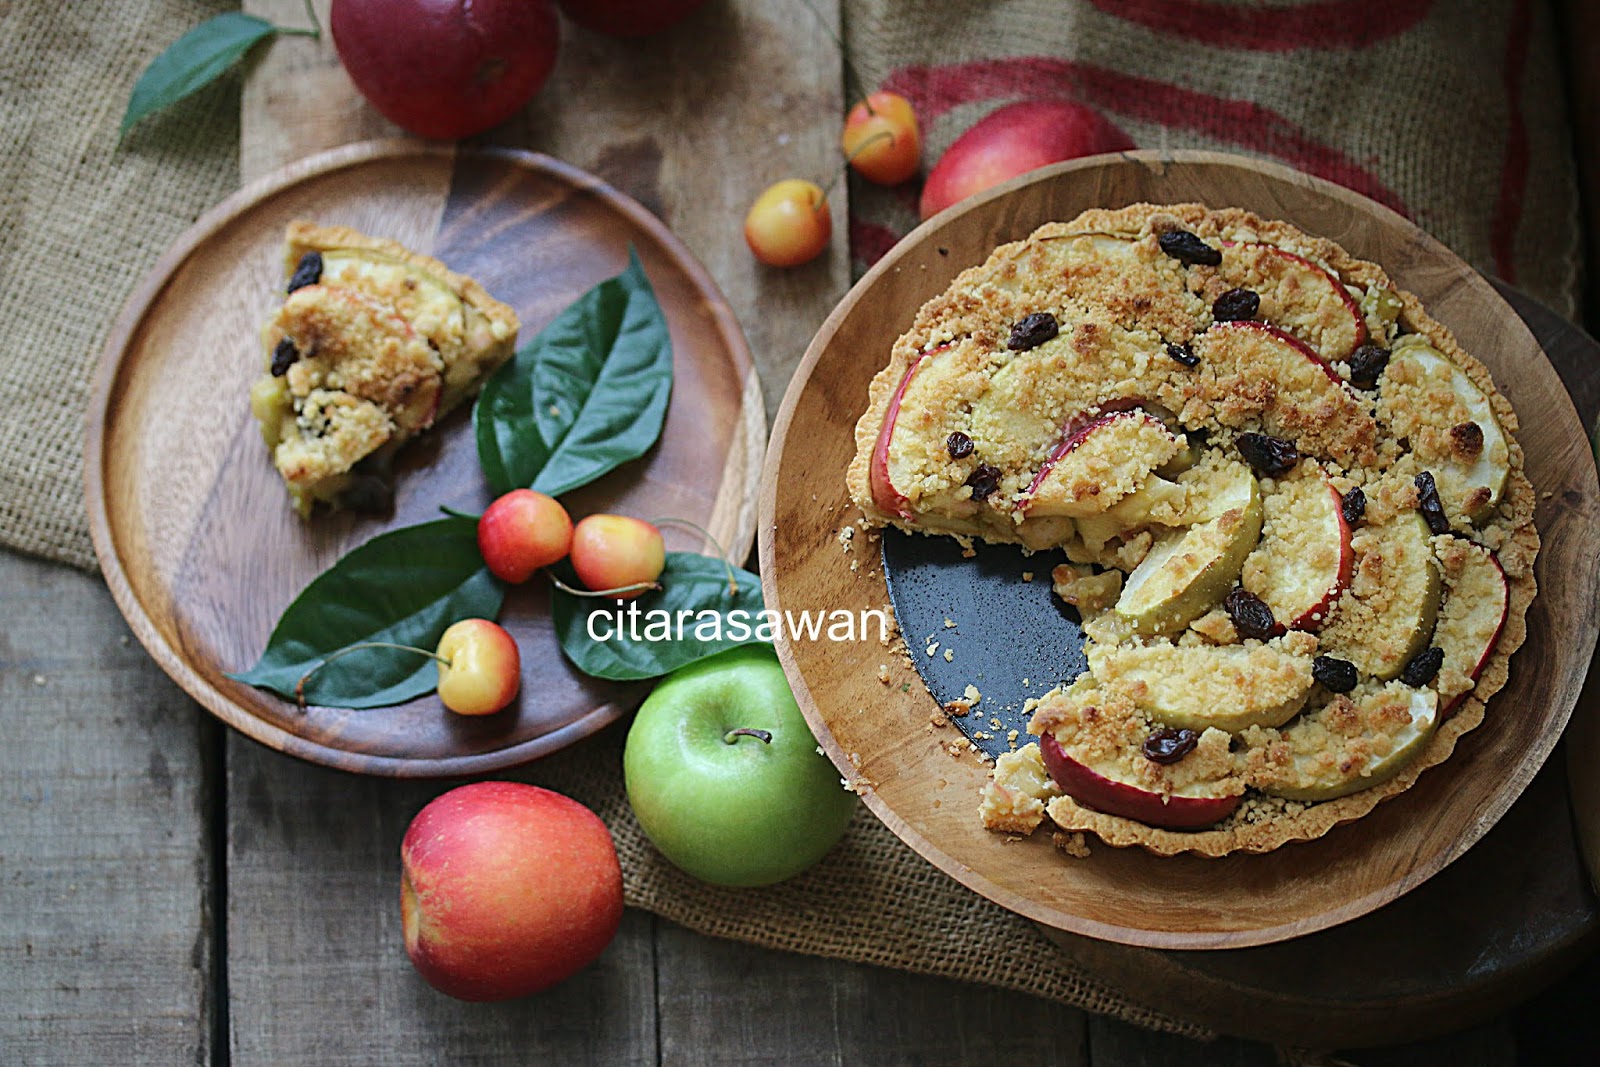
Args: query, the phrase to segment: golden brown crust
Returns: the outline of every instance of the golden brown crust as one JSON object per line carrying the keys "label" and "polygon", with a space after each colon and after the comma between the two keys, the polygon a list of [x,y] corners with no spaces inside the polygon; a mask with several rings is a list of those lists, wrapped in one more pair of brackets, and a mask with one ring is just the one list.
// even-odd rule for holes
{"label": "golden brown crust", "polygon": [[[1415,296],[1395,287],[1380,266],[1352,256],[1335,243],[1238,209],[1209,209],[1199,204],[1134,206],[1087,211],[1070,222],[1044,225],[1026,239],[997,248],[984,263],[961,273],[944,293],[925,304],[869,387],[868,406],[856,425],[856,454],[846,475],[850,495],[871,522],[916,532],[968,534],[989,540],[1030,542],[1025,530],[996,521],[1002,506],[951,508],[910,521],[873,500],[872,456],[891,403],[912,363],[930,349],[966,339],[991,350],[1004,350],[1009,324],[1045,306],[1073,326],[1089,324],[1098,341],[1121,330],[1149,347],[1194,341],[1210,324],[1210,303],[1226,288],[1244,281],[1262,291],[1262,319],[1275,321],[1274,263],[1235,254],[1218,267],[1194,267],[1177,291],[1149,253],[1159,232],[1179,228],[1226,247],[1268,244],[1310,261],[1357,294],[1365,329],[1386,347],[1396,331],[1418,335],[1462,373],[1487,397],[1508,444],[1510,470],[1499,505],[1478,523],[1474,534],[1499,560],[1508,581],[1508,604],[1504,628],[1473,689],[1394,777],[1349,795],[1314,803],[1252,794],[1235,814],[1212,828],[1194,831],[1168,830],[1086,808],[1065,795],[1045,798],[1047,813],[1061,832],[1092,832],[1112,846],[1139,846],[1162,856],[1190,852],[1215,858],[1235,851],[1266,852],[1292,841],[1315,839],[1409,788],[1423,772],[1447,759],[1461,736],[1483,723],[1486,702],[1506,684],[1510,658],[1526,639],[1526,612],[1537,590],[1532,567],[1540,541],[1533,523],[1535,491],[1525,475],[1516,416],[1482,364],[1462,349],[1448,329],[1429,315]],[[1366,483],[1374,522],[1417,504],[1411,477],[1421,468],[1391,443],[1374,439],[1370,418],[1318,428],[1332,437],[1316,446],[1341,491]],[[1283,329],[1338,362],[1348,355],[1357,340],[1337,311],[1345,294],[1331,287],[1298,307]],[[1227,427],[1225,404],[1249,402],[1237,389],[1221,398],[1168,366],[1153,366],[1144,393],[1190,421],[1198,406]],[[1134,238],[1135,255],[1122,261],[1117,285],[1053,246],[1083,240],[1087,234]],[[1466,431],[1447,428],[1451,452],[1467,461],[1483,443]],[[1067,293],[1046,294],[1029,277],[1045,261],[1056,269],[1050,274]],[[1217,625],[1206,631],[1226,643],[1232,627]]]}

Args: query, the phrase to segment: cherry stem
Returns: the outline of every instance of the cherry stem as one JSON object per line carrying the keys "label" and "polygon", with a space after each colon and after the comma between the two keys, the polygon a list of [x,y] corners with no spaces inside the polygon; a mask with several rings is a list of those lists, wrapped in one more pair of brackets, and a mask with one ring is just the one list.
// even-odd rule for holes
{"label": "cherry stem", "polygon": [[870,114],[876,115],[865,90],[865,84],[851,62],[844,44],[838,32],[836,32],[810,0],[802,0],[803,5],[809,10],[825,33],[835,45],[840,57],[846,95],[859,100],[864,104]]}
{"label": "cherry stem", "polygon": [[849,168],[856,158],[870,146],[886,138],[893,142],[895,135],[892,131],[884,130],[869,136],[846,157],[844,165],[837,170],[823,192],[823,202],[825,202],[839,179],[847,173]]}
{"label": "cherry stem", "polygon": [[554,586],[563,592],[573,596],[589,598],[600,598],[617,597],[623,594],[662,589],[661,583],[655,581],[635,583],[609,589],[596,591],[575,588],[564,582],[553,573],[547,573],[548,578]]}
{"label": "cherry stem", "polygon": [[279,35],[308,37],[314,40],[320,41],[321,31],[320,24],[317,18],[312,0],[303,0],[306,13],[311,25],[310,29],[304,28],[274,27]]}
{"label": "cherry stem", "polygon": [[728,732],[723,739],[726,744],[734,744],[737,737],[744,736],[754,737],[765,743],[770,744],[772,740],[772,734],[764,730],[752,728],[738,728]]}
{"label": "cherry stem", "polygon": [[739,590],[735,569],[728,557],[727,553],[715,537],[703,527],[691,521],[677,518],[666,517],[653,520],[654,525],[671,525],[689,529],[700,534],[717,550],[718,558],[724,563],[728,578],[730,596],[736,596]]}
{"label": "cherry stem", "polygon": [[317,663],[297,680],[295,688],[295,699],[300,710],[304,711],[306,706],[305,687],[309,680],[324,667],[351,652],[371,648],[383,648],[411,652],[430,658],[448,667],[451,661],[435,652],[409,645],[387,642],[362,642],[347,646],[334,652]]}

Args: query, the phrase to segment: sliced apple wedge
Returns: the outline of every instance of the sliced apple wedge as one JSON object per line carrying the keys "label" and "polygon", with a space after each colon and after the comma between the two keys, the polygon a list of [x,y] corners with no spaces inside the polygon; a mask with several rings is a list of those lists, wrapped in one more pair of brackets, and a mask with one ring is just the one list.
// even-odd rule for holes
{"label": "sliced apple wedge", "polygon": [[1180,442],[1159,419],[1138,409],[1102,414],[1064,438],[1034,477],[1018,507],[1027,516],[1079,517],[1102,513],[1140,487],[1155,468],[1169,461],[1180,450]]}
{"label": "sliced apple wedge", "polygon": [[425,271],[378,251],[366,249],[331,249],[322,253],[322,281],[326,284],[355,284],[365,291],[382,294],[421,333],[437,343],[444,337],[460,338],[464,328],[465,305],[446,282]]}
{"label": "sliced apple wedge", "polygon": [[1503,569],[1495,555],[1483,546],[1454,539],[1442,552],[1446,592],[1431,643],[1443,651],[1443,662],[1432,684],[1444,705],[1440,721],[1448,719],[1471,692],[1500,639],[1509,608],[1509,585]]}
{"label": "sliced apple wedge", "polygon": [[1387,523],[1363,527],[1351,538],[1356,560],[1348,586],[1321,635],[1324,652],[1353,663],[1360,673],[1385,681],[1398,677],[1415,656],[1427,648],[1433,633],[1442,595],[1442,577],[1431,546],[1431,533],[1419,512],[1407,509]]}
{"label": "sliced apple wedge", "polygon": [[1309,713],[1283,731],[1249,731],[1243,736],[1250,749],[1245,759],[1245,773],[1251,785],[1271,795],[1307,802],[1333,799],[1376,785],[1399,773],[1429,740],[1439,722],[1437,694],[1429,689],[1415,689],[1393,681],[1380,687],[1369,684],[1345,697],[1336,697],[1328,704]]}
{"label": "sliced apple wedge", "polygon": [[1204,523],[1163,534],[1129,576],[1113,612],[1137,632],[1145,634],[1167,634],[1179,631],[1221,599],[1238,577],[1243,562],[1256,545],[1262,523],[1262,508],[1257,482],[1252,472],[1241,464],[1230,464],[1228,475],[1209,502],[1221,512]]}
{"label": "sliced apple wedge", "polygon": [[1367,465],[1376,460],[1377,425],[1332,365],[1292,334],[1258,321],[1237,321],[1217,324],[1201,334],[1194,348],[1201,358],[1199,383],[1205,400],[1214,407],[1214,415],[1222,424],[1241,429],[1258,429],[1294,442],[1303,453],[1336,459],[1343,467]]}
{"label": "sliced apple wedge", "polygon": [[921,368],[939,354],[948,351],[952,346],[945,344],[920,352],[910,362],[889,402],[869,465],[869,485],[874,503],[880,510],[906,521],[913,521],[909,499],[896,489],[890,471],[890,453],[901,410],[909,387]]}
{"label": "sliced apple wedge", "polygon": [[1088,657],[1090,671],[1103,688],[1123,693],[1159,724],[1201,732],[1210,726],[1233,734],[1253,726],[1278,726],[1292,718],[1303,706],[1313,686],[1312,664],[1317,642],[1307,635],[1298,634],[1264,643],[1224,646],[1180,646],[1160,641],[1149,645],[1091,646]]}
{"label": "sliced apple wedge", "polygon": [[1243,287],[1259,294],[1271,310],[1270,319],[1321,353],[1327,359],[1336,361],[1345,359],[1368,338],[1368,331],[1358,303],[1331,272],[1309,259],[1268,244],[1223,242],[1222,260],[1217,273],[1231,286]]}
{"label": "sliced apple wedge", "polygon": [[1045,766],[1059,788],[1079,803],[1106,813],[1136,820],[1154,826],[1178,829],[1191,829],[1211,825],[1231,815],[1243,800],[1243,792],[1217,792],[1221,789],[1237,788],[1236,783],[1196,783],[1170,793],[1157,792],[1116,776],[1116,772],[1101,773],[1075,758],[1051,735],[1046,734],[1039,743]]}
{"label": "sliced apple wedge", "polygon": [[1281,627],[1315,632],[1326,622],[1334,604],[1349,582],[1354,559],[1350,526],[1343,516],[1341,495],[1317,461],[1304,459],[1288,474],[1276,479],[1263,501],[1264,521],[1260,544],[1242,565],[1241,584],[1268,604]]}
{"label": "sliced apple wedge", "polygon": [[1381,395],[1398,435],[1410,437],[1422,461],[1432,468],[1447,515],[1463,517],[1475,525],[1488,517],[1499,504],[1510,470],[1509,444],[1486,395],[1463,370],[1419,338],[1397,345],[1383,377]]}

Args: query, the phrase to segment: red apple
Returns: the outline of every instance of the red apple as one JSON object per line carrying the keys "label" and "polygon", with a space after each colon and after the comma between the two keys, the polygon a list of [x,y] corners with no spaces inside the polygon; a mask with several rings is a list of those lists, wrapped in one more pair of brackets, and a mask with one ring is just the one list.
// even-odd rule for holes
{"label": "red apple", "polygon": [[333,0],[328,22],[340,60],[361,94],[384,116],[415,135],[443,140],[467,137],[504,122],[521,109],[544,84],[554,67],[559,40],[559,23],[550,0]]}
{"label": "red apple", "polygon": [[903,399],[914,374],[934,355],[951,347],[946,343],[919,353],[910,362],[890,400],[869,464],[869,486],[874,504],[883,512],[909,521],[913,518],[908,500],[893,487],[888,468],[889,449]]}
{"label": "red apple", "polygon": [[[1075,429],[1070,422],[1063,434],[1063,439],[1034,477],[1027,490],[1019,510],[1026,514],[1078,517],[1105,511],[1108,505],[1093,500],[1086,504],[1064,498],[1053,501],[1046,497],[1043,507],[1037,507],[1039,494],[1053,475],[1059,475],[1069,467],[1082,448],[1101,434],[1125,427],[1128,420],[1138,420],[1171,442],[1172,454],[1178,450],[1176,439],[1161,421],[1151,414],[1123,405],[1120,410],[1100,409],[1101,413]],[[1170,459],[1170,453],[1147,467],[1146,472]]]}
{"label": "red apple", "polygon": [[[1279,623],[1278,629],[1319,631],[1329,617],[1333,606],[1350,581],[1354,560],[1350,525],[1344,518],[1342,497],[1320,465],[1308,459],[1278,480],[1274,497],[1266,502],[1266,518],[1260,543],[1244,565],[1243,585],[1267,603]],[[1313,554],[1305,549],[1304,527],[1313,531],[1309,542],[1327,549]]]}
{"label": "red apple", "polygon": [[1155,826],[1177,829],[1197,828],[1211,825],[1231,815],[1243,801],[1243,795],[1213,797],[1176,795],[1166,796],[1113,778],[1094,770],[1068,755],[1054,737],[1047,733],[1041,738],[1040,747],[1047,770],[1063,791],[1081,803],[1105,813],[1133,819]]}
{"label": "red apple", "polygon": [[[1358,304],[1342,283],[1324,268],[1310,260],[1272,245],[1223,241],[1223,263],[1218,269],[1221,276],[1234,284],[1245,285],[1243,277],[1246,257],[1250,255],[1266,256],[1277,262],[1279,283],[1296,291],[1298,296],[1310,303],[1341,304],[1350,318],[1348,338],[1326,354],[1328,359],[1343,360],[1368,339],[1366,322]],[[1321,330],[1324,339],[1332,332],[1331,328]]]}
{"label": "red apple", "polygon": [[623,909],[620,867],[609,831],[592,811],[566,796],[533,786],[508,782],[480,782],[453,789],[430,802],[413,820],[402,841],[401,911],[406,951],[422,977],[444,994],[470,1001],[502,1000],[527,995],[554,985],[592,962],[612,940],[619,926]]}
{"label": "red apple", "polygon": [[1064,100],[1029,100],[1005,106],[986,116],[955,140],[929,173],[920,198],[919,213],[925,220],[957,202],[1025,172],[1057,162],[1094,154],[1132,149],[1135,143],[1119,128],[1091,108]]}
{"label": "red apple", "polygon": [[438,695],[447,708],[459,714],[471,716],[493,714],[508,706],[519,691],[521,674],[519,649],[510,634],[496,623],[486,619],[472,618],[455,622],[443,632],[436,650],[439,674]]}
{"label": "red apple", "polygon": [[575,22],[595,31],[618,38],[635,38],[656,34],[673,26],[704,4],[705,0],[556,0],[562,11]]}

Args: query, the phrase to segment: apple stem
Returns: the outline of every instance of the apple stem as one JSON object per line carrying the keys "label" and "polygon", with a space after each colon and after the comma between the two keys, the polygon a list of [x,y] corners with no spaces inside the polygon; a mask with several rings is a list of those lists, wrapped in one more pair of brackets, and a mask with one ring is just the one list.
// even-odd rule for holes
{"label": "apple stem", "polygon": [[305,687],[309,680],[324,667],[338,659],[354,651],[370,648],[384,648],[412,652],[434,660],[448,668],[451,661],[435,652],[409,645],[389,642],[361,642],[341,648],[318,662],[297,680],[295,688],[295,699],[300,710],[304,711],[306,706]]}
{"label": "apple stem", "polygon": [[666,517],[653,520],[654,525],[671,525],[689,529],[700,534],[717,550],[718,557],[724,564],[727,572],[730,596],[736,596],[739,590],[734,567],[729,560],[726,552],[716,538],[702,526],[691,521],[677,518]]}
{"label": "apple stem", "polygon": [[321,28],[314,9],[313,0],[303,0],[307,16],[312,25],[309,29],[303,28],[275,27],[276,32],[280,35],[291,36],[304,36],[320,42]]}
{"label": "apple stem", "polygon": [[609,589],[596,591],[575,588],[567,584],[554,574],[547,572],[547,576],[553,585],[561,591],[573,596],[589,598],[600,598],[620,596],[622,594],[662,589],[661,583],[655,581],[635,583]]}
{"label": "apple stem", "polygon": [[752,728],[738,728],[728,732],[723,739],[726,744],[732,744],[736,743],[735,739],[740,736],[752,736],[769,745],[772,740],[772,734],[768,731]]}

